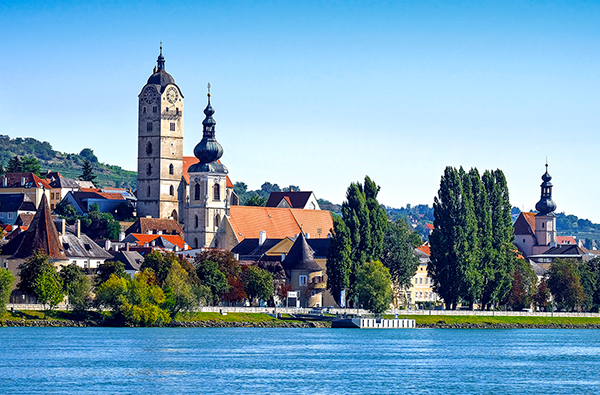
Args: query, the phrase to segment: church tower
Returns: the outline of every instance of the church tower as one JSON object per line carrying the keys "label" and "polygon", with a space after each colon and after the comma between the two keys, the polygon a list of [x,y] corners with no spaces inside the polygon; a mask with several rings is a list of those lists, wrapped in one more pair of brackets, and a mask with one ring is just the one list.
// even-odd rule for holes
{"label": "church tower", "polygon": [[552,178],[548,172],[548,164],[546,164],[546,171],[542,178],[543,182],[541,185],[541,197],[535,208],[538,212],[535,217],[535,234],[538,245],[533,247],[533,254],[539,254],[551,247],[555,247],[557,244],[556,231],[556,217],[554,213],[557,207],[555,203],[552,199],[552,183],[550,182]]}
{"label": "church tower", "polygon": [[138,128],[138,156],[137,211],[138,217],[169,218],[179,220],[178,205],[178,192],[183,170],[183,95],[170,74],[166,72],[161,42],[160,54],[157,60],[157,65],[139,95]]}
{"label": "church tower", "polygon": [[229,214],[230,200],[230,191],[226,186],[228,170],[219,160],[223,154],[223,149],[215,137],[215,128],[216,122],[212,116],[215,112],[211,104],[210,84],[208,84],[208,104],[204,111],[205,117],[203,123],[203,137],[194,150],[194,154],[199,162],[190,166],[188,170],[190,181],[189,195],[186,200],[185,231],[185,240],[190,247],[195,248],[209,247],[219,248],[224,244],[221,240],[219,231],[221,223]]}

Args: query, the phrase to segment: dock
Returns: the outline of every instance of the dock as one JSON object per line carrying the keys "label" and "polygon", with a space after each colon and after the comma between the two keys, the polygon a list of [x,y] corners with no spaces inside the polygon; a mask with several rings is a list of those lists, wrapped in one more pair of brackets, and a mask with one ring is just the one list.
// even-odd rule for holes
{"label": "dock", "polygon": [[332,328],[349,328],[372,329],[408,329],[417,327],[415,319],[386,319],[364,318],[349,318],[347,319],[336,319],[332,321]]}

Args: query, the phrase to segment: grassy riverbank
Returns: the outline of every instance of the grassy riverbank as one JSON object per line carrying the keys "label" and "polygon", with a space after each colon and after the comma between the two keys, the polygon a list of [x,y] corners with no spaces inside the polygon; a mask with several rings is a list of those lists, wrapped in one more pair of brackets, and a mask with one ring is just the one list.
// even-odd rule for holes
{"label": "grassy riverbank", "polygon": [[[410,319],[415,319],[416,323],[425,325],[430,324],[437,324],[441,321],[446,324],[473,324],[477,325],[496,324],[525,325],[537,325],[541,326],[554,325],[600,325],[600,318],[590,317],[549,317],[527,316],[482,316],[470,315],[466,316],[436,315],[404,315],[398,318],[406,317]],[[383,318],[395,318],[391,314]]]}

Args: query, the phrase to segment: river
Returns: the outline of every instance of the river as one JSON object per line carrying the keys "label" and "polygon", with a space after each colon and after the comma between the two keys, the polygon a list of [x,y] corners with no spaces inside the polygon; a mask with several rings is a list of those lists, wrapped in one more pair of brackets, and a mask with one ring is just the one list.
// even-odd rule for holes
{"label": "river", "polygon": [[545,394],[600,393],[600,343],[598,330],[561,330],[539,329],[483,330],[425,329],[401,330],[237,328],[0,328],[0,385],[2,394],[62,393],[67,394],[128,394],[132,393],[168,394],[193,393],[210,394],[267,393],[364,394],[465,394],[469,393],[496,394],[540,393]]}

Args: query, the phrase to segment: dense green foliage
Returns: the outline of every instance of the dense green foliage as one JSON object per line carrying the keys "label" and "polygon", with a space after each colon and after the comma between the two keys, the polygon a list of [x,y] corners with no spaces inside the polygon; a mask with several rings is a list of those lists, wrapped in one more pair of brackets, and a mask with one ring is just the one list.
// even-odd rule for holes
{"label": "dense green foliage", "polygon": [[[0,135],[0,164],[5,168],[9,167],[9,162],[16,156],[20,157],[20,161],[31,167],[24,171],[32,171],[39,175],[40,171],[49,170],[59,172],[65,177],[76,179],[81,175],[85,159],[91,162],[97,177],[94,181],[98,186],[129,188],[135,189],[137,185],[137,172],[125,170],[121,167],[100,163],[90,148],[85,148],[78,154],[72,154],[55,151],[49,142],[41,142],[33,138],[18,138],[12,139],[6,135]],[[34,166],[36,162],[39,167]],[[29,159],[24,160],[25,156]]]}
{"label": "dense green foliage", "polygon": [[14,282],[15,278],[8,269],[4,268],[0,268],[0,317],[6,312],[6,306],[9,301],[12,289],[12,286]]}
{"label": "dense green foliage", "polygon": [[369,310],[375,314],[381,314],[387,310],[391,304],[393,295],[392,286],[392,282],[389,270],[379,261],[370,261],[363,264],[357,269],[356,278],[356,292],[360,305]]}
{"label": "dense green foliage", "polygon": [[410,229],[407,223],[402,218],[397,222],[389,222],[387,225],[382,245],[381,263],[388,268],[390,273],[395,296],[399,299],[402,289],[410,286],[410,283],[420,263],[414,253],[414,246],[411,241],[411,234],[415,234]]}
{"label": "dense green foliage", "polygon": [[557,308],[560,310],[572,311],[581,306],[587,298],[584,292],[584,289],[581,283],[580,262],[574,259],[555,259],[548,272],[548,276],[547,283]]}
{"label": "dense green foliage", "polygon": [[274,293],[273,277],[271,273],[256,266],[248,266],[243,268],[242,277],[244,285],[244,290],[249,300],[252,304],[261,300],[268,301],[273,297]]}
{"label": "dense green foliage", "polygon": [[459,302],[471,305],[478,303],[484,307],[491,307],[505,300],[512,284],[516,257],[512,243],[513,235],[511,209],[506,181],[501,170],[486,171],[481,179],[477,170],[473,169],[468,173],[461,169],[447,167],[441,179],[438,195],[434,200],[434,229],[429,238],[431,245],[431,261],[428,271],[434,282],[433,289],[444,301],[448,309],[454,309]]}
{"label": "dense green foliage", "polygon": [[78,178],[83,181],[88,181],[93,182],[96,177],[98,177],[94,174],[94,170],[92,164],[89,160],[85,159],[83,163],[82,168],[82,173]]}
{"label": "dense green foliage", "polygon": [[234,185],[234,191],[240,200],[240,205],[257,206],[264,206],[271,192],[286,192],[291,190],[296,191],[301,191],[298,186],[291,185],[282,189],[277,184],[273,184],[269,182],[266,182],[262,184],[260,189],[254,190],[248,190],[247,184],[243,182],[236,182]]}
{"label": "dense green foliage", "polygon": [[59,274],[53,266],[47,265],[42,270],[40,274],[35,279],[33,293],[36,297],[39,303],[45,306],[45,311],[54,310],[63,300],[65,295],[62,288],[62,283]]}

